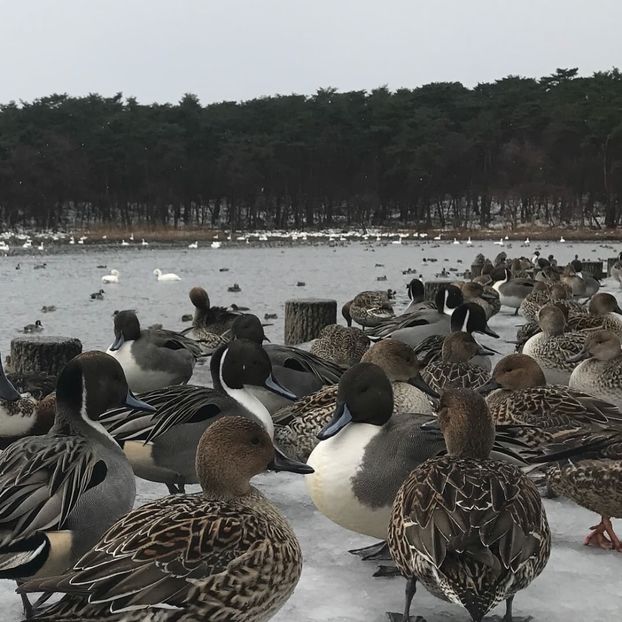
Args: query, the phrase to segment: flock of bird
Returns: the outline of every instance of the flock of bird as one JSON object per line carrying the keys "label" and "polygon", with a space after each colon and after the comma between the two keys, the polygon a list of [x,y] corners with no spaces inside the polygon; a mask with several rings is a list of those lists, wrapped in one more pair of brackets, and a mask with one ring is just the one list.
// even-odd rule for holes
{"label": "flock of bird", "polygon": [[[302,474],[312,503],[324,516],[345,529],[381,540],[378,544],[351,552],[367,560],[387,561],[376,574],[404,576],[408,582],[402,613],[388,613],[392,622],[413,622],[411,610],[418,581],[437,597],[464,607],[477,622],[499,603],[506,602],[505,622],[512,622],[512,599],[544,570],[551,552],[551,533],[540,495],[562,495],[601,516],[584,543],[622,552],[611,518],[622,518],[622,311],[613,295],[599,291],[600,282],[586,273],[578,257],[566,267],[539,256],[510,258],[502,252],[493,261],[477,256],[471,279],[439,283],[432,301],[425,299],[425,285],[415,277],[407,286],[409,305],[398,315],[392,290],[360,292],[341,309],[347,325],[327,325],[308,349],[268,343],[261,320],[244,309],[212,306],[206,289],[194,286],[188,294],[194,309],[192,326],[181,332],[141,325],[135,310],[114,312],[112,342],[107,352],[86,352],[71,360],[59,375],[54,393],[39,402],[15,389],[20,377],[0,372],[0,578],[16,581],[27,619],[45,621],[260,622],[270,619],[294,592],[304,561],[296,535],[280,511],[249,482],[267,469]],[[491,364],[495,350],[476,341],[480,333],[499,339],[487,322],[505,306],[526,320],[517,330],[514,352]],[[164,484],[170,494],[135,508],[136,478]],[[196,363],[209,360],[213,389],[190,384]],[[179,280],[179,276],[154,270],[157,280]],[[103,283],[119,282],[119,272],[113,269]],[[185,486],[199,483],[203,491],[188,495]],[[33,605],[28,594],[44,593]]]}

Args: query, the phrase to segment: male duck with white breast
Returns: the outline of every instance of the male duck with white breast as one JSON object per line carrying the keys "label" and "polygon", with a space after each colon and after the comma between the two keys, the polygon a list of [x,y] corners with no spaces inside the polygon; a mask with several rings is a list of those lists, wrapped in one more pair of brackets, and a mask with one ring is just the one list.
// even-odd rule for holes
{"label": "male duck with white breast", "polygon": [[266,622],[276,613],[292,594],[302,571],[302,551],[292,528],[275,506],[250,484],[251,478],[267,469],[305,473],[312,471],[307,465],[289,460],[275,449],[268,434],[258,423],[242,417],[227,417],[219,420],[202,435],[195,464],[203,491],[195,494],[168,496],[143,505],[121,518],[64,576],[28,582],[23,591],[46,591],[66,594],[58,602],[37,613],[34,620],[40,622],[82,622],[92,620],[143,622],[147,620],[186,622]]}
{"label": "male duck with white breast", "polygon": [[54,426],[47,435],[26,437],[15,442],[0,454],[0,577],[20,581],[33,576],[48,576],[60,573],[73,564],[100,536],[111,524],[132,508],[135,497],[135,479],[131,468],[120,447],[98,422],[99,417],[106,409],[124,404],[138,409],[153,410],[151,406],[137,399],[130,393],[121,366],[112,357],[100,352],[86,352],[71,360],[59,375],[56,392],[56,418]]}

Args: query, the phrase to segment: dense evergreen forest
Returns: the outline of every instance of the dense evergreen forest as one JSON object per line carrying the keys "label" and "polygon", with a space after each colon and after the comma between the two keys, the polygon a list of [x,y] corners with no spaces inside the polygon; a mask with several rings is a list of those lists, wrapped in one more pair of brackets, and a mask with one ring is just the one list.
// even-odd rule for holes
{"label": "dense evergreen forest", "polygon": [[0,220],[7,226],[23,225],[40,228],[85,227],[101,223],[125,225],[197,225],[243,229],[363,225],[440,226],[487,226],[490,222],[560,224],[571,222],[585,226],[617,226],[622,214],[622,75],[617,68],[580,78],[576,69],[558,69],[553,75],[539,79],[509,77],[469,89],[458,83],[433,83],[414,89],[343,92],[325,88],[312,96],[289,95],[203,105],[189,93],[177,105],[163,104],[143,105],[119,93],[113,97],[53,95],[30,102],[0,105]]}

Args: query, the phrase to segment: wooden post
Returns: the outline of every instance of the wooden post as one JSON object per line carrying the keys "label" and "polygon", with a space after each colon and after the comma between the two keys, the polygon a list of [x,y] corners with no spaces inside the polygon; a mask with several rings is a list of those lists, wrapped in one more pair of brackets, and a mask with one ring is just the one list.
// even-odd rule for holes
{"label": "wooden post", "polygon": [[10,368],[14,374],[35,374],[39,373],[57,376],[65,365],[73,358],[82,352],[82,345],[79,339],[73,338],[46,336],[27,336],[14,338],[11,343]]}
{"label": "wooden post", "polygon": [[604,277],[603,272],[603,261],[582,261],[583,267],[583,272],[590,275],[599,280]]}
{"label": "wooden post", "polygon": [[318,337],[322,329],[329,324],[336,324],[337,312],[337,304],[335,300],[329,299],[292,299],[285,302],[285,313],[284,336],[286,345],[293,345],[310,341]]}
{"label": "wooden post", "polygon": [[449,284],[453,282],[452,280],[435,280],[431,281],[426,281],[424,284],[424,296],[425,300],[435,301],[436,294],[441,286]]}

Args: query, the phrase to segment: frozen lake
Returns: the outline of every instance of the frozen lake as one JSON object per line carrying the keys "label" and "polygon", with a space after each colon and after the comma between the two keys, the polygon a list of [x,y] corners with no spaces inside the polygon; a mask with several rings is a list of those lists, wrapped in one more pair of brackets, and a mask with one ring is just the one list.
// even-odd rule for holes
{"label": "frozen lake", "polygon": [[[0,258],[0,353],[8,353],[10,341],[24,325],[41,318],[47,335],[79,336],[85,349],[104,349],[112,342],[112,314],[115,309],[135,308],[144,326],[157,322],[168,328],[182,328],[181,315],[193,311],[186,294],[193,285],[201,285],[208,290],[212,304],[236,304],[249,306],[261,319],[266,312],[278,313],[278,318],[266,331],[271,340],[282,340],[284,301],[289,298],[315,296],[335,298],[340,306],[361,290],[392,288],[398,291],[397,313],[406,302],[405,284],[413,277],[401,272],[410,267],[430,280],[443,269],[457,268],[456,279],[480,252],[492,258],[503,249],[510,256],[529,256],[539,247],[543,256],[553,253],[561,264],[578,257],[593,261],[618,255],[622,245],[535,243],[524,249],[518,241],[501,248],[490,242],[474,242],[473,246],[426,242],[370,246],[358,242],[344,247],[234,248],[186,250],[118,249],[113,251],[85,250],[63,255]],[[316,512],[306,493],[302,477],[288,474],[267,474],[256,479],[256,485],[282,508],[297,532],[305,554],[304,572],[295,594],[274,620],[280,622],[381,622],[386,610],[402,611],[404,580],[372,578],[375,566],[350,556],[346,549],[368,545],[372,541],[338,527]],[[517,596],[514,607],[515,621],[528,616],[540,622],[613,622],[620,619],[622,607],[619,603],[621,554],[587,548],[581,544],[590,526],[598,522],[597,517],[563,500],[545,501],[553,536],[553,552],[546,570],[530,588]],[[440,601],[419,589],[411,613],[424,616],[428,622],[468,621],[468,614],[460,608]],[[21,605],[11,582],[0,582],[1,622],[20,621]],[[506,308],[489,323],[504,338],[513,339],[517,322]],[[165,488],[139,481],[137,505],[166,493]],[[157,283],[151,272],[157,268],[179,274],[183,280],[175,283]],[[119,285],[101,286],[100,277],[115,268],[122,272]],[[481,335],[481,341],[507,354],[514,346]],[[613,292],[622,304],[622,293],[609,281],[604,281],[603,290]],[[194,382],[207,382],[207,365],[196,372]],[[89,295],[103,287],[105,300],[92,302]],[[42,305],[56,305],[57,312],[45,314],[39,312]],[[236,282],[241,286],[241,293],[229,293],[226,288]],[[34,270],[34,265],[47,262],[46,270]],[[387,281],[378,282],[376,277],[387,275]],[[505,610],[500,606],[494,613],[501,616]],[[297,281],[305,281],[306,287],[296,287]]]}

